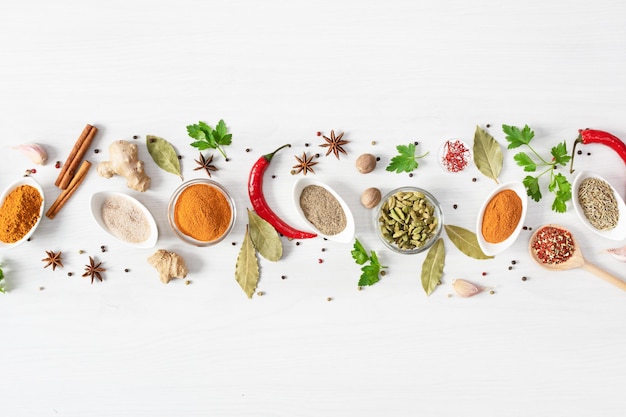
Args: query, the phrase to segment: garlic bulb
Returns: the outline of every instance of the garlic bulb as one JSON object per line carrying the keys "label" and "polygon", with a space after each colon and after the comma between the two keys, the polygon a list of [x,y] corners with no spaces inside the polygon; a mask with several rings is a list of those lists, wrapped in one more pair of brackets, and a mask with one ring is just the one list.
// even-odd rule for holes
{"label": "garlic bulb", "polygon": [[28,144],[22,144],[14,147],[14,149],[17,149],[30,159],[34,163],[40,165],[44,165],[47,161],[47,154],[44,148],[40,145],[33,143]]}

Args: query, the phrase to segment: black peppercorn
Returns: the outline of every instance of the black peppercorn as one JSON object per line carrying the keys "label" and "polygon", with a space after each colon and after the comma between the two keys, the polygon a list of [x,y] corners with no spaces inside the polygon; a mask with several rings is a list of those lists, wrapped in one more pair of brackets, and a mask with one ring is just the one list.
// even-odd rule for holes
{"label": "black peppercorn", "polygon": [[455,203],[453,206],[453,209],[457,209],[458,207],[457,203],[456,205]]}
{"label": "black peppercorn", "polygon": [[98,154],[96,153],[99,153],[99,149],[95,149],[94,152],[94,153]]}

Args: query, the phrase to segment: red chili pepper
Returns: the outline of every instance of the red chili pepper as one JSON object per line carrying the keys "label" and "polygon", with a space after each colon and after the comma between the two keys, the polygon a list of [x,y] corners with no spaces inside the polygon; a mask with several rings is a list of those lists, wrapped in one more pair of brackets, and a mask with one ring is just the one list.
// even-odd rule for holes
{"label": "red chili pepper", "polygon": [[282,220],[274,213],[265,200],[263,192],[263,179],[264,173],[271,161],[275,153],[286,147],[290,147],[290,143],[280,147],[273,152],[262,156],[255,162],[250,172],[248,183],[248,190],[249,196],[252,206],[258,215],[272,225],[279,233],[288,238],[293,239],[300,239],[313,238],[318,235],[306,232],[295,229]]}
{"label": "red chili pepper", "polygon": [[593,143],[602,144],[608,146],[619,154],[626,165],[626,144],[621,140],[615,136],[605,131],[589,129],[580,129],[578,138],[575,141],[573,147],[570,169],[570,173],[574,173],[573,165],[575,150],[578,143],[588,144]]}

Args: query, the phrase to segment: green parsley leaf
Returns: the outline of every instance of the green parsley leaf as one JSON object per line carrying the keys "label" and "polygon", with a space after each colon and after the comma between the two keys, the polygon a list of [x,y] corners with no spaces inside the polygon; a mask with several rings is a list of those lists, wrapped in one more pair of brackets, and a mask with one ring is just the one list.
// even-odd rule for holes
{"label": "green parsley leaf", "polygon": [[408,145],[398,145],[396,148],[399,153],[391,159],[390,164],[386,167],[386,171],[399,173],[404,172],[411,172],[419,167],[417,159],[427,156],[428,152],[420,156],[415,156],[416,146],[413,142]]}
{"label": "green parsley leaf", "polygon": [[5,289],[3,279],[4,281],[4,274],[2,268],[0,268],[0,293],[5,293]]}
{"label": "green parsley leaf", "polygon": [[369,258],[367,254],[367,252],[360,242],[356,239],[354,244],[354,248],[351,252],[351,254],[353,258],[356,262],[357,264],[362,265],[366,262],[367,262]]}
{"label": "green parsley leaf", "polygon": [[523,129],[520,130],[518,127],[505,125],[503,123],[502,128],[506,135],[505,139],[509,142],[508,149],[513,149],[523,145],[528,145],[534,136],[534,132],[530,129],[528,125],[525,125]]}
{"label": "green parsley leaf", "polygon": [[362,273],[359,280],[358,285],[361,286],[370,286],[374,284],[380,280],[379,276],[380,268],[379,266],[371,265],[364,265],[361,269]]}
{"label": "green parsley leaf", "polygon": [[517,163],[517,165],[524,167],[524,171],[528,172],[532,172],[536,171],[537,166],[535,162],[525,153],[524,152],[520,152],[514,156],[514,159]]}
{"label": "green parsley leaf", "polygon": [[539,202],[542,196],[539,186],[539,182],[538,178],[531,176],[527,176],[523,179],[523,183],[527,191],[527,195],[531,197],[533,200]]}
{"label": "green parsley leaf", "polygon": [[567,151],[565,141],[560,143],[551,149],[551,153],[554,158],[554,161],[559,164],[565,166],[571,158]]}
{"label": "green parsley leaf", "polygon": [[197,140],[190,145],[197,148],[201,151],[208,149],[217,149],[226,159],[226,155],[221,146],[231,145],[232,141],[232,134],[228,134],[228,129],[223,119],[221,119],[218,123],[215,130],[206,123],[201,121],[197,124],[187,126],[188,136]]}

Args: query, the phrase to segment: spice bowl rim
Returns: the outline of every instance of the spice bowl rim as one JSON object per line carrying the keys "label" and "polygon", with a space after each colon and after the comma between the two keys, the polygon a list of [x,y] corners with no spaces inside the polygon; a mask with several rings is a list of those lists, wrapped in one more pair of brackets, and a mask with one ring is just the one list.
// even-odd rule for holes
{"label": "spice bowl rim", "polygon": [[[585,226],[598,235],[611,240],[622,240],[626,239],[626,204],[613,185],[600,175],[590,171],[581,171],[576,176],[572,184],[573,195],[572,198],[575,211],[580,220]],[[579,187],[582,181],[587,178],[596,178],[607,183],[612,190],[618,205],[619,218],[616,227],[610,230],[600,230],[595,228],[589,221],[585,215],[578,199]]]}
{"label": "spice bowl rim", "polygon": [[[300,217],[303,224],[318,235],[332,241],[340,243],[349,243],[354,240],[356,227],[354,217],[350,208],[343,198],[330,186],[326,183],[317,179],[302,177],[295,182],[292,191],[293,203],[297,212]],[[346,217],[346,227],[340,233],[333,235],[328,235],[323,233],[310,222],[306,218],[299,202],[303,189],[310,185],[316,185],[321,187],[328,191],[339,203]]]}
{"label": "spice bowl rim", "polygon": [[[234,227],[236,219],[236,207],[235,202],[232,196],[224,186],[215,180],[203,178],[195,178],[184,182],[175,189],[169,199],[167,210],[167,216],[170,227],[176,236],[184,242],[194,246],[203,247],[207,247],[215,245],[224,240],[230,233]],[[183,191],[190,186],[197,184],[203,184],[212,186],[218,189],[224,196],[230,205],[231,211],[231,219],[229,225],[223,234],[218,238],[212,241],[201,241],[185,234],[178,229],[174,220],[174,212],[176,201]]]}
{"label": "spice bowl rim", "polygon": [[[132,247],[139,248],[151,248],[155,246],[157,242],[159,233],[156,221],[150,211],[139,201],[126,193],[114,191],[98,191],[91,196],[90,203],[90,209],[92,217],[103,231],[120,242]],[[103,221],[101,213],[102,205],[106,199],[113,196],[122,198],[129,201],[144,213],[148,222],[150,229],[150,234],[149,238],[141,242],[130,242],[122,239],[114,235],[109,229]]]}
{"label": "spice bowl rim", "polygon": [[43,216],[45,204],[45,197],[43,189],[37,180],[29,176],[25,176],[9,184],[0,195],[0,206],[3,204],[7,196],[17,187],[23,185],[29,185],[35,188],[40,194],[42,198],[41,206],[39,212],[39,216],[36,222],[30,230],[19,240],[12,243],[0,242],[0,250],[13,248],[19,246],[31,237],[41,222]]}
{"label": "spice bowl rim", "polygon": [[[398,254],[408,255],[419,254],[429,249],[435,243],[442,233],[444,221],[444,214],[440,203],[429,191],[417,186],[401,186],[391,190],[382,196],[381,200],[373,211],[373,222],[376,234],[385,247]],[[392,196],[399,192],[403,192],[406,191],[415,191],[422,192],[435,209],[435,213],[438,221],[436,230],[427,243],[421,247],[409,250],[403,250],[399,248],[394,244],[386,240],[382,234],[379,224],[380,213],[385,202]]]}
{"label": "spice bowl rim", "polygon": [[[528,204],[528,197],[523,183],[519,181],[513,181],[499,184],[488,194],[480,208],[476,223],[476,235],[480,249],[488,256],[494,256],[508,249],[518,238],[520,234],[527,214]],[[485,240],[482,234],[482,225],[486,207],[496,194],[507,189],[515,192],[521,200],[522,206],[522,211],[519,222],[514,230],[508,238],[499,243],[490,243]]]}

